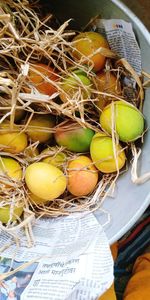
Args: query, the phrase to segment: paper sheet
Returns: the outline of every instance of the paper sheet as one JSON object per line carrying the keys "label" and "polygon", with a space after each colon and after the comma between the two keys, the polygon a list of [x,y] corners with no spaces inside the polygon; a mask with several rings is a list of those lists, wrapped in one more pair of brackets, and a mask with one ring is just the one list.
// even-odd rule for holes
{"label": "paper sheet", "polygon": [[[34,226],[33,231],[35,238],[35,246],[27,249],[25,236],[21,231],[17,234],[21,236],[21,245],[17,251],[12,269],[31,259],[35,259],[35,263],[22,271],[15,274],[12,278],[15,276],[18,282],[20,281],[20,276],[24,278],[30,274],[30,280],[24,289],[20,290],[16,285],[16,295],[21,290],[20,300],[60,300],[94,300],[104,292],[113,282],[113,262],[107,238],[102,227],[91,212],[87,214],[77,214],[65,217],[55,219],[46,219],[38,220]],[[15,250],[16,245],[13,245],[1,253],[2,258],[0,268],[4,272],[4,267],[3,262],[7,259],[9,266]],[[7,242],[11,242],[12,238],[7,234],[1,232],[0,239],[1,246]],[[4,283],[7,285],[7,278]]]}

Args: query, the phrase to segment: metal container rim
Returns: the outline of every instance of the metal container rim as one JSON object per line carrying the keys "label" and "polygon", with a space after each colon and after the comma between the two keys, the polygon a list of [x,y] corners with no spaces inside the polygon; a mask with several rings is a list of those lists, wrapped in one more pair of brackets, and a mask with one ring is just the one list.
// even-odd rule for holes
{"label": "metal container rim", "polygon": [[150,33],[146,27],[138,17],[123,3],[119,0],[111,0],[111,2],[112,2],[118,6],[124,13],[130,17],[139,29],[146,39],[149,45],[150,45]]}

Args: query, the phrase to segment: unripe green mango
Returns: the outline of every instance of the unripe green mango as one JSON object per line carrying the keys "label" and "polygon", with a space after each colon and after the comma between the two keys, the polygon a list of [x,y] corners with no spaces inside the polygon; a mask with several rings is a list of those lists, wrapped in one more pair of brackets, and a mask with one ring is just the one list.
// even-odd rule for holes
{"label": "unripe green mango", "polygon": [[112,125],[114,121],[114,125],[117,135],[118,133],[119,140],[125,142],[129,142],[137,140],[142,134],[144,130],[144,119],[142,113],[135,107],[127,102],[123,101],[115,101],[105,107],[100,116],[100,124],[101,126],[107,133],[112,134]]}
{"label": "unripe green mango", "polygon": [[56,130],[55,135],[54,133],[55,139],[56,141],[59,146],[63,146],[67,149],[74,152],[85,152],[89,151],[91,141],[93,136],[94,136],[94,132],[92,129],[88,128],[84,128],[77,124],[78,123],[71,122],[69,121],[68,123],[60,125]]}

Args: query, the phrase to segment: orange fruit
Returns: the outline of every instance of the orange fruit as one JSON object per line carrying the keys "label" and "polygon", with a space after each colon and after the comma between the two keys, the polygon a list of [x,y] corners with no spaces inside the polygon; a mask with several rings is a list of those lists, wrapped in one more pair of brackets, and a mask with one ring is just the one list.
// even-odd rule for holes
{"label": "orange fruit", "polygon": [[74,49],[72,53],[73,57],[77,60],[80,60],[83,55],[84,57],[82,63],[86,64],[90,62],[93,63],[93,67],[94,71],[98,71],[104,68],[105,63],[106,59],[100,52],[101,51],[97,52],[99,48],[103,47],[108,49],[109,47],[107,40],[100,34],[95,32],[81,32],[83,33],[79,33],[73,40],[73,45]]}
{"label": "orange fruit", "polygon": [[106,96],[102,94],[99,94],[98,97],[99,100],[98,101],[96,104],[100,110],[103,110],[104,107],[112,101],[115,100],[117,100],[117,98],[113,97],[111,97],[111,95],[118,96],[121,94],[121,86],[119,81],[118,81],[116,76],[111,73],[113,72],[101,72],[97,74],[96,82],[98,91],[110,94],[110,96]]}
{"label": "orange fruit", "polygon": [[55,70],[51,67],[41,63],[37,63],[39,64],[34,64],[29,70],[28,79],[30,83],[34,85],[39,92],[50,96],[56,92],[57,92],[57,89],[54,83],[58,80],[58,76]]}
{"label": "orange fruit", "polygon": [[69,162],[67,170],[68,172],[68,179],[67,188],[70,193],[75,196],[85,196],[91,193],[95,188],[98,181],[98,171],[93,164],[92,160],[88,157],[83,155],[81,155]]}

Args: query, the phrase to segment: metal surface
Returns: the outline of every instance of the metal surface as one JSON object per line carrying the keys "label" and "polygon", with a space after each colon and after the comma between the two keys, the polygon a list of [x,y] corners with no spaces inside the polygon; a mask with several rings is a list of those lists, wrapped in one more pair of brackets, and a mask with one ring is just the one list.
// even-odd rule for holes
{"label": "metal surface", "polygon": [[[143,23],[141,21],[135,14],[135,13],[128,8],[125,4],[120,1],[116,0],[112,0],[112,2],[118,6],[125,14],[129,16],[132,21],[133,22],[134,22],[141,32],[146,37],[147,41],[149,44],[150,46],[150,33]],[[149,8],[150,10],[150,7]]]}
{"label": "metal surface", "polygon": [[[47,2],[50,10],[53,11],[62,22],[70,18],[73,18],[72,26],[79,28],[87,23],[90,19],[92,17],[99,14],[104,18],[110,18],[123,19],[132,23],[134,31],[141,49],[142,61],[142,66],[144,70],[150,73],[150,35],[148,31],[138,18],[122,3],[117,0],[84,0],[80,1],[76,0],[52,0]],[[131,182],[130,170],[118,178],[116,190],[116,194],[115,198],[107,198],[104,202],[103,207],[108,213],[110,217],[110,222],[105,228],[106,233],[109,240],[110,244],[119,239],[122,235],[126,233],[142,214],[148,206],[150,202],[150,182],[147,182],[141,185],[136,185]],[[139,174],[141,174],[150,171],[150,133],[148,129],[145,139],[139,166]],[[150,89],[145,92],[144,113],[147,125],[150,129]],[[101,211],[97,211],[96,215],[100,223],[105,223],[106,219],[106,215]]]}
{"label": "metal surface", "polygon": [[150,20],[149,16],[150,8],[150,1],[148,0],[133,0],[135,1],[127,0],[123,0],[121,1],[132,10],[145,25],[150,32]]}

